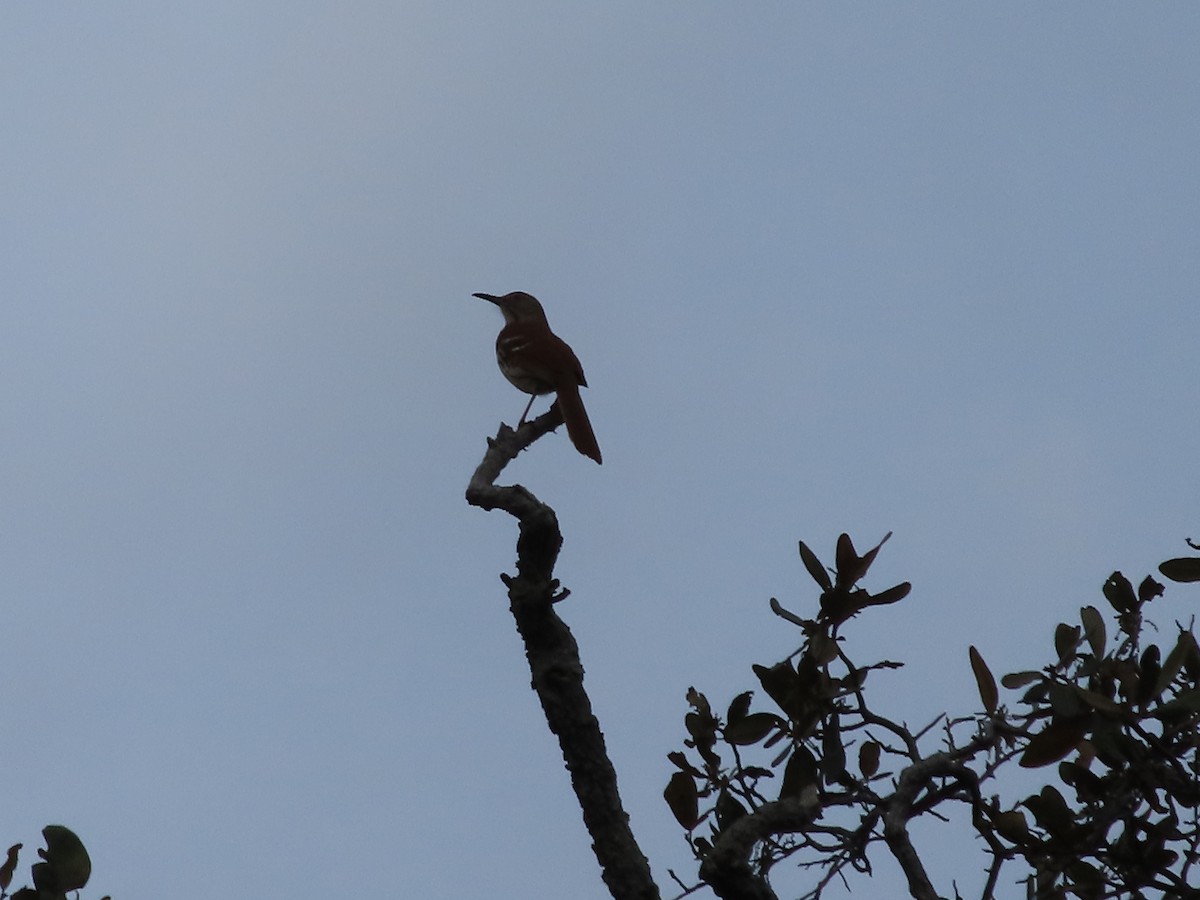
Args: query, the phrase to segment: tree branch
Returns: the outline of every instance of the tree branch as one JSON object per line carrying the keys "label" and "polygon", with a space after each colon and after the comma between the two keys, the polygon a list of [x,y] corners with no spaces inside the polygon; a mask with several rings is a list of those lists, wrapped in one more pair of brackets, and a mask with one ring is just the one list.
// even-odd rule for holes
{"label": "tree branch", "polygon": [[805,831],[820,812],[820,804],[816,790],[811,790],[799,796],[766,803],[724,829],[701,864],[700,877],[723,900],[776,900],[776,895],[763,875],[755,872],[750,864],[750,856],[756,843],[774,835]]}
{"label": "tree branch", "polygon": [[604,739],[583,684],[584,672],[575,638],[552,606],[568,596],[552,573],[563,540],[554,510],[520,485],[498,486],[494,484],[506,465],[531,444],[563,422],[556,405],[547,413],[515,430],[503,424],[471,479],[465,495],[468,503],[486,510],[503,509],[519,522],[517,574],[500,576],[508,589],[511,610],[524,643],[534,689],[541,703],[549,727],[558,740],[606,886],[615,900],[659,900],[646,858],[634,838],[618,792],[616,774],[606,750]]}

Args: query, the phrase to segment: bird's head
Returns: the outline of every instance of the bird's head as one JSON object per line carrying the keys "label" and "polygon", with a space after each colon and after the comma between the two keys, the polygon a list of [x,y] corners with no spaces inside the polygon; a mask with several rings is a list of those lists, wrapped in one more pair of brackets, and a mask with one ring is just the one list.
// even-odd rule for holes
{"label": "bird's head", "polygon": [[538,321],[545,322],[546,318],[542,306],[536,298],[526,292],[518,291],[499,296],[483,293],[476,293],[472,295],[493,303],[498,306],[504,316],[506,324],[521,321]]}

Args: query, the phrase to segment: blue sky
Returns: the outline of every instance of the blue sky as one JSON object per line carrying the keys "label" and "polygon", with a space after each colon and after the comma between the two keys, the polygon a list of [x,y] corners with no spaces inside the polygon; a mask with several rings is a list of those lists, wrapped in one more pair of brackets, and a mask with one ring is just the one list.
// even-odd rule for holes
{"label": "blue sky", "polygon": [[[876,567],[877,587],[912,580],[910,599],[866,617],[850,633],[852,654],[909,662],[878,685],[878,700],[912,723],[976,707],[965,647],[974,642],[999,673],[1043,662],[1057,621],[1074,619],[1115,567],[1137,579],[1198,533],[1197,337],[1200,333],[1200,10],[1191,5],[719,4],[245,3],[4,4],[0,12],[0,241],[4,302],[0,306],[0,520],[7,734],[0,839],[26,842],[26,867],[42,825],[60,821],[80,832],[96,862],[91,897],[328,896],[351,888],[429,898],[605,896],[556,747],[542,722],[497,574],[513,565],[513,522],[466,507],[462,493],[489,435],[525,403],[494,367],[495,309],[470,293],[532,291],[584,362],[603,468],[550,435],[507,472],[557,509],[566,539],[558,574],[573,593],[562,612],[575,632],[635,829],[668,896],[667,870],[695,872],[662,797],[691,684],[722,705],[799,641],[766,607],[773,595],[801,613],[816,601],[794,549],[799,538],[825,554],[843,529],[865,546],[894,531]],[[926,839],[941,890],[976,884],[974,863]],[[1179,588],[1161,620],[1187,617],[1196,598]],[[874,891],[895,888],[884,862]]]}

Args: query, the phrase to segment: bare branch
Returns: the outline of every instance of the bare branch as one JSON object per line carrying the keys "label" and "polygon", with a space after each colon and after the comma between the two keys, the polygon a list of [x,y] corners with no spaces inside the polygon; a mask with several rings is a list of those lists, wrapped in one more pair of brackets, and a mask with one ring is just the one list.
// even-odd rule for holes
{"label": "bare branch", "polygon": [[618,792],[616,774],[606,750],[604,738],[583,685],[584,673],[575,639],[553,606],[568,595],[552,574],[563,539],[553,510],[520,485],[496,486],[494,481],[517,454],[563,421],[555,405],[548,413],[514,431],[503,424],[471,479],[465,497],[470,504],[487,510],[502,509],[519,520],[517,575],[502,575],[518,630],[524,642],[533,683],[550,729],[557,737],[606,886],[615,900],[658,900],[659,892],[653,881],[647,861],[633,835]]}
{"label": "bare branch", "polygon": [[754,872],[750,864],[751,853],[757,843],[774,835],[803,831],[819,815],[820,805],[815,789],[801,796],[767,803],[722,830],[700,867],[700,876],[722,900],[777,900],[765,877]]}

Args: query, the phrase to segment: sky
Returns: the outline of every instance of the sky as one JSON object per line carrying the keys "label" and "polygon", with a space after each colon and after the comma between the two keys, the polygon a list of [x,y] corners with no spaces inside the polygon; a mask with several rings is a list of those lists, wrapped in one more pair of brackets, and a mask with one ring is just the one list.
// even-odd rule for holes
{"label": "sky", "polygon": [[[493,361],[498,312],[471,293],[533,292],[587,370],[586,403],[605,458],[600,468],[550,434],[504,472],[556,509],[566,539],[557,573],[573,594],[558,610],[574,631],[632,824],[667,898],[696,868],[662,798],[692,684],[720,708],[801,641],[767,601],[810,615],[817,597],[795,550],[801,538],[826,558],[843,530],[865,548],[892,531],[867,587],[913,582],[905,602],[861,617],[847,633],[852,658],[906,661],[873,685],[880,708],[914,725],[979,709],[966,652],[974,643],[998,674],[1046,662],[1056,622],[1075,620],[1114,568],[1137,580],[1200,534],[1200,420],[1195,409],[1200,328],[1200,8],[1186,4],[834,4],[349,2],[33,3],[0,4],[0,511],[5,719],[0,841],[26,843],[21,885],[45,823],[73,827],[94,857],[86,898],[404,896],[435,898],[605,897],[556,744],[544,726],[498,574],[514,568],[513,520],[466,506],[462,492],[491,435],[525,406]],[[975,843],[958,850],[934,829],[919,842],[942,892],[981,886]],[[1193,615],[1198,594],[1177,586],[1161,602],[1160,625]],[[882,856],[868,894],[898,895],[902,884]]]}

